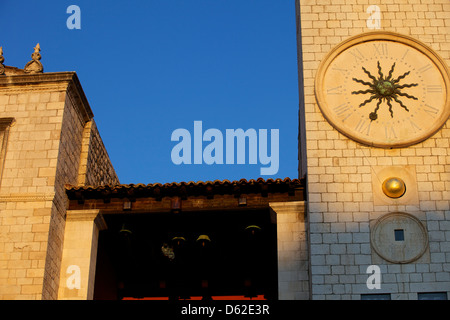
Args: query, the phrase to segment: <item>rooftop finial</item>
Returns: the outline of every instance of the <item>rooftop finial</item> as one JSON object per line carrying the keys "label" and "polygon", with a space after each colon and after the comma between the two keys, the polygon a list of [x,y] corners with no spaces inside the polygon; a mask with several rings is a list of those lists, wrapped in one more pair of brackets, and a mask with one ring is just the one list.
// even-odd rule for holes
{"label": "rooftop finial", "polygon": [[41,62],[39,60],[41,59],[40,48],[39,42],[34,49],[34,51],[31,56],[32,60],[28,62],[24,68],[24,72],[27,73],[42,73],[43,71],[43,66]]}
{"label": "rooftop finial", "polygon": [[5,73],[5,68],[3,64],[4,60],[5,60],[3,56],[3,50],[1,46],[0,49],[0,75],[4,75]]}

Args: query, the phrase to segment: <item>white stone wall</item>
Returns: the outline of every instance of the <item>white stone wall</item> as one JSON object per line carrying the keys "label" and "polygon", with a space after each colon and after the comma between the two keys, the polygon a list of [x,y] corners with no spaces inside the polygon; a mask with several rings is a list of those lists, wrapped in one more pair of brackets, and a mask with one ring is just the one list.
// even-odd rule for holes
{"label": "white stone wall", "polygon": [[309,257],[308,253],[307,234],[305,216],[305,201],[294,201],[292,202],[274,202],[270,203],[271,211],[271,217],[276,221],[277,227],[277,242],[278,264],[278,284],[279,300],[304,300],[309,298],[309,274],[308,261]]}
{"label": "white stone wall", "polygon": [[[381,10],[381,30],[396,32],[412,36],[430,46],[449,64],[450,60],[450,3],[446,0],[421,1],[417,0],[392,0],[389,5],[380,0],[300,0],[301,20],[302,75],[304,85],[300,91],[304,104],[299,107],[305,120],[306,136],[301,138],[306,145],[308,189],[308,208],[312,299],[360,299],[363,293],[390,293],[392,299],[416,299],[419,292],[447,292],[450,299],[450,122],[426,141],[410,147],[392,150],[366,147],[345,137],[333,128],[323,117],[316,103],[314,92],[314,80],[319,64],[329,50],[348,37],[373,30],[367,28],[366,21],[369,16],[366,11],[369,5],[378,5]],[[392,264],[380,258],[372,249],[370,240],[371,226],[378,218],[388,213],[397,211],[408,213],[418,218],[427,229],[429,241],[429,249],[420,260],[408,264]],[[408,202],[381,203],[376,195],[374,173],[378,169],[397,166],[408,169],[416,191],[416,197]],[[377,264],[381,269],[381,289],[369,290],[365,284],[369,276],[366,272],[368,265]]]}

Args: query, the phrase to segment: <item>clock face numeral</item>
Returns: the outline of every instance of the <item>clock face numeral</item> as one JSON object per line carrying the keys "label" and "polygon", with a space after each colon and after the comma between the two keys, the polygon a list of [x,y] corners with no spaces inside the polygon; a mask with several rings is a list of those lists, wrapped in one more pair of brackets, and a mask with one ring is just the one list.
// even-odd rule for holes
{"label": "clock face numeral", "polygon": [[355,58],[356,63],[359,63],[363,61],[364,59],[364,55],[357,49],[359,48],[355,48],[354,50],[348,52]]}
{"label": "clock face numeral", "polygon": [[431,69],[432,67],[432,65],[430,64],[428,64],[418,69],[419,72],[423,73]]}
{"label": "clock face numeral", "polygon": [[385,136],[386,138],[391,140],[393,139],[397,139],[397,136],[395,130],[393,126],[385,126]]}
{"label": "clock face numeral", "polygon": [[334,108],[334,110],[336,114],[340,119],[341,117],[343,122],[344,121],[352,114],[351,110],[351,106],[346,103],[344,103]]}
{"label": "clock face numeral", "polygon": [[345,75],[347,74],[347,69],[337,68],[338,67],[333,67],[332,70],[341,72],[344,76]]}
{"label": "clock face numeral", "polygon": [[357,125],[356,124],[355,130],[359,132],[359,133],[363,133],[367,135],[367,137],[370,133],[370,132],[372,121],[365,119],[360,119],[360,120]]}
{"label": "clock face numeral", "polygon": [[423,109],[428,114],[432,117],[435,118],[439,111],[440,110],[432,106],[426,104]]}
{"label": "clock face numeral", "polygon": [[409,51],[409,49],[407,49],[401,58],[401,60],[404,60],[407,55]]}
{"label": "clock face numeral", "polygon": [[388,47],[386,43],[378,43],[373,44],[375,50],[374,55],[376,56],[383,55],[387,55],[388,53]]}
{"label": "clock face numeral", "polygon": [[410,123],[411,127],[414,132],[415,133],[421,130],[422,130],[417,124],[410,119],[408,119]]}
{"label": "clock face numeral", "polygon": [[342,86],[338,86],[336,87],[327,89],[327,94],[330,95],[338,95],[342,94],[343,90],[342,92]]}
{"label": "clock face numeral", "polygon": [[442,86],[440,85],[428,85],[426,88],[427,93],[441,93],[442,91]]}

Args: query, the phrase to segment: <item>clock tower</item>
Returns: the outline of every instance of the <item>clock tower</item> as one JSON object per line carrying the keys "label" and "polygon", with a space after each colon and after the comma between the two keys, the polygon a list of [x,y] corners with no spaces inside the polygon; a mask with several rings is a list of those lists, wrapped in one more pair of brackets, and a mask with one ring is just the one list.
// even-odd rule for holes
{"label": "clock tower", "polygon": [[[432,0],[423,5],[415,0],[395,0],[388,3],[380,0],[358,1],[345,0],[338,3],[328,0],[296,0],[300,91],[299,176],[307,180],[311,299],[425,299],[431,297],[450,298],[450,120],[450,3],[446,0]],[[377,275],[377,284],[370,282],[374,271]]]}

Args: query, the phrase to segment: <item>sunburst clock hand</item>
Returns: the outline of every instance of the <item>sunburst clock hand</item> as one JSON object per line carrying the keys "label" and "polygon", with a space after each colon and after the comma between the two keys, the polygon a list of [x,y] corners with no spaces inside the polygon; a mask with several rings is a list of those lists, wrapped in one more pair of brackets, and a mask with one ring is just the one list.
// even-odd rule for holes
{"label": "sunburst clock hand", "polygon": [[392,119],[394,115],[391,102],[393,100],[399,104],[404,109],[409,112],[409,110],[397,96],[403,96],[409,99],[419,100],[418,98],[400,91],[400,89],[417,86],[417,83],[400,85],[398,83],[410,73],[409,71],[400,76],[396,79],[391,79],[395,68],[395,62],[392,66],[387,77],[384,77],[381,66],[378,60],[377,65],[379,75],[378,79],[363,67],[362,69],[373,82],[367,82],[356,78],[352,78],[353,81],[357,82],[369,87],[369,89],[365,90],[353,91],[352,94],[365,94],[369,93],[372,94],[370,98],[366,100],[359,105],[360,108],[378,98],[378,102],[374,111],[369,114],[369,119],[372,121],[377,119],[378,115],[377,113],[380,107],[381,103],[385,101],[388,106]]}

